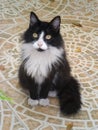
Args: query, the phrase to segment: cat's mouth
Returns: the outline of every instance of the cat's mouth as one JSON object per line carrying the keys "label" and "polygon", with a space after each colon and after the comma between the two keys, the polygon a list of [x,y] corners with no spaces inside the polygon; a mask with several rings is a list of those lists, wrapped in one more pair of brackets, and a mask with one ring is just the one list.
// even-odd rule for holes
{"label": "cat's mouth", "polygon": [[44,50],[40,48],[39,48],[36,50],[40,52],[44,51],[46,50]]}

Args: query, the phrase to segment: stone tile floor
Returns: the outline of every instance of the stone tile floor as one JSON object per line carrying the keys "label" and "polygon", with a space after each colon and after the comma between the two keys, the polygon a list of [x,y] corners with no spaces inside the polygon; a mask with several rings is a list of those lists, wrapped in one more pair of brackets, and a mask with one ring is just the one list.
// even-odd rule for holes
{"label": "stone tile floor", "polygon": [[[71,122],[74,124],[73,130],[98,130],[98,0],[27,0],[1,0],[0,3],[0,90],[4,91],[7,95],[13,99],[14,103],[6,102],[8,101],[0,101],[0,130],[66,130],[66,125]],[[81,111],[75,116],[67,117],[60,114],[59,109],[58,102],[56,98],[50,98],[51,104],[47,107],[43,107],[39,106],[32,108],[27,104],[27,98],[28,98],[27,94],[23,92],[19,85],[17,76],[18,68],[20,64],[20,51],[21,45],[20,38],[22,34],[28,26],[29,22],[29,15],[30,11],[35,11],[42,20],[48,21],[58,14],[62,17],[61,32],[63,37],[65,41],[65,46],[70,64],[72,68],[72,74],[79,80],[81,84],[81,88],[82,98],[83,103]]]}

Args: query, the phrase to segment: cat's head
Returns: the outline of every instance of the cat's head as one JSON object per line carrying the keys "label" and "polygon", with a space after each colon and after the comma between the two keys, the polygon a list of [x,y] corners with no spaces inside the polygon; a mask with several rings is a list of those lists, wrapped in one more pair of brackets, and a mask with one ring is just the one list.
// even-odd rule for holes
{"label": "cat's head", "polygon": [[34,48],[35,49],[39,51],[44,51],[48,49],[52,46],[53,47],[57,47],[57,48],[61,47],[63,43],[62,38],[60,34],[60,25],[61,21],[60,16],[57,16],[50,21],[51,22],[46,22],[39,20],[38,16],[33,12],[31,12],[30,17],[30,21],[29,28],[27,30],[24,34],[24,39],[25,43],[32,43],[32,45]]}

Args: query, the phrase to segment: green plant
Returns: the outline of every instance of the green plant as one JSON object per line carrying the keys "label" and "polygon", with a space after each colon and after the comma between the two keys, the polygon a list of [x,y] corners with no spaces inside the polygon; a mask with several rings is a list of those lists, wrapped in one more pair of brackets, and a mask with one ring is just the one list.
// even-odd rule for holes
{"label": "green plant", "polygon": [[9,101],[9,102],[13,102],[12,98],[11,98],[7,96],[6,95],[1,89],[0,91],[0,100]]}

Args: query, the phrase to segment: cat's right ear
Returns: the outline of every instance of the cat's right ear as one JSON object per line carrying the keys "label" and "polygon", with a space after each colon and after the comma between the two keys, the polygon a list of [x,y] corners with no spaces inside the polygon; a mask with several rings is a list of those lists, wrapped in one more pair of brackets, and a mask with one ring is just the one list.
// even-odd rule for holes
{"label": "cat's right ear", "polygon": [[32,26],[39,21],[39,20],[37,16],[34,12],[31,12],[30,15],[30,25]]}

